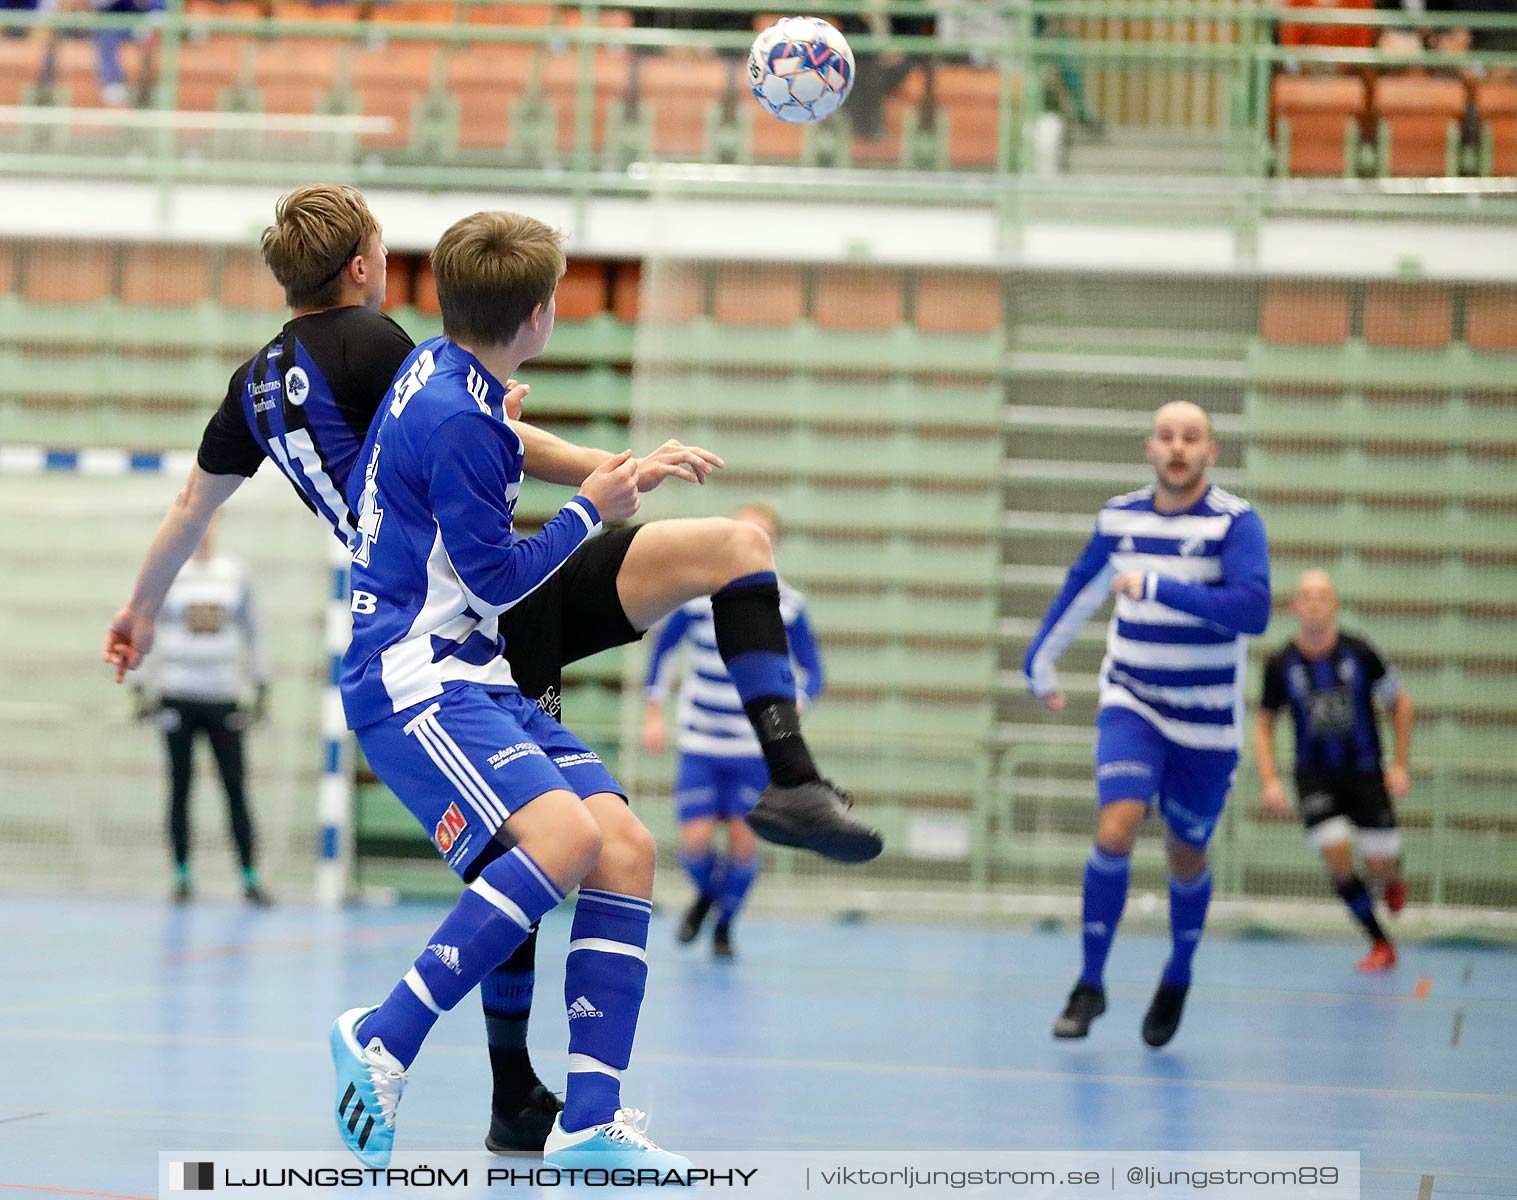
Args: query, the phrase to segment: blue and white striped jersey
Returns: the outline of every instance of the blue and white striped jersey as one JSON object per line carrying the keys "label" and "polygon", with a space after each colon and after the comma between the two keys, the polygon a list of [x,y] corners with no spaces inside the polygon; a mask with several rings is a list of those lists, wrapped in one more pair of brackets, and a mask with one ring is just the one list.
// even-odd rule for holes
{"label": "blue and white striped jersey", "polygon": [[1042,696],[1059,688],[1054,665],[1080,626],[1101,606],[1116,575],[1140,571],[1147,577],[1143,600],[1118,597],[1108,631],[1107,651],[1100,673],[1099,705],[1125,707],[1144,717],[1171,742],[1194,749],[1236,749],[1241,745],[1242,691],[1247,635],[1263,633],[1271,610],[1268,549],[1263,523],[1247,502],[1213,485],[1183,514],[1155,512],[1151,486],[1109,500],[1099,514],[1091,539],[1071,569],[1025,656],[1024,669],[1033,693]]}
{"label": "blue and white striped jersey", "polygon": [[543,584],[601,524],[593,504],[581,495],[571,500],[531,539],[519,539],[512,530],[514,509],[522,479],[523,445],[503,413],[505,389],[472,354],[442,337],[427,340],[406,360],[369,432],[360,459],[366,468],[351,477],[347,501],[358,519],[352,574],[353,635],[342,668],[341,689],[349,727],[360,729],[452,687],[473,684],[497,692],[514,687],[498,617]]}
{"label": "blue and white striped jersey", "polygon": [[[677,712],[678,736],[675,744],[680,752],[715,757],[760,758],[761,748],[718,650],[710,597],[703,597],[687,603],[668,617],[658,631],[645,681],[646,698],[661,703],[667,698],[673,674],[675,651],[683,640],[690,643]],[[780,580],[780,604],[798,684],[808,704],[816,700],[825,686],[825,672],[800,592]]]}

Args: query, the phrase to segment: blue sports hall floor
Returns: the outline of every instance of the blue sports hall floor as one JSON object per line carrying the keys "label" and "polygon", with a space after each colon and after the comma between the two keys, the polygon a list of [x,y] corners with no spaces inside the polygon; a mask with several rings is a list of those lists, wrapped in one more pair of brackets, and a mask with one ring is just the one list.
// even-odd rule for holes
{"label": "blue sports hall floor", "polygon": [[[1360,1150],[1365,1197],[1517,1196],[1517,953],[1502,948],[1407,946],[1395,972],[1365,979],[1354,972],[1358,943],[1212,938],[1203,946],[1185,1025],[1167,1050],[1143,1047],[1137,1032],[1167,941],[1148,934],[1119,937],[1109,972],[1110,1009],[1085,1043],[1055,1043],[1048,1034],[1076,966],[1075,935],[993,927],[792,921],[755,915],[738,926],[739,961],[714,964],[704,950],[675,948],[669,912],[655,916],[649,993],[624,1099],[653,1113],[652,1136],[671,1149]],[[159,1149],[334,1150],[327,1029],[338,1010],[383,998],[442,914],[438,905],[405,905],[328,914],[289,905],[261,913],[213,902],[177,910],[164,903],[0,896],[0,1198],[68,1194],[155,1196]],[[397,1150],[479,1150],[486,1124],[489,1086],[480,1012],[473,997],[443,1019],[416,1065],[401,1113]],[[568,907],[544,923],[532,1044],[539,1070],[560,1087],[566,1027],[560,991]]]}

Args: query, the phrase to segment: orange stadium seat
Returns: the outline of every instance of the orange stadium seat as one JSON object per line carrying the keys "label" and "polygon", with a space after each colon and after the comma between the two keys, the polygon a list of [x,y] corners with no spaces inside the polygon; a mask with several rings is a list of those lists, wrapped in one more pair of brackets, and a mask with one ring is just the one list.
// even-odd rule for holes
{"label": "orange stadium seat", "polygon": [[873,268],[825,268],[818,274],[813,304],[813,316],[819,328],[835,331],[881,331],[893,328],[903,320],[902,276],[900,270]]}
{"label": "orange stadium seat", "polygon": [[49,304],[87,304],[104,300],[113,293],[115,257],[112,247],[92,242],[51,242],[31,243],[26,254],[26,274],[22,296],[27,302]]}
{"label": "orange stadium seat", "polygon": [[1482,126],[1489,132],[1492,145],[1491,174],[1501,176],[1517,176],[1517,86],[1506,80],[1486,80],[1477,84],[1475,90],[1475,102]]}
{"label": "orange stadium seat", "polygon": [[271,14],[279,20],[346,24],[355,23],[359,17],[359,6],[355,3],[338,2],[330,3],[312,3],[301,0],[275,0]]}
{"label": "orange stadium seat", "polygon": [[[543,75],[544,92],[556,105],[557,145],[561,153],[574,149],[577,115],[576,110],[580,69],[578,51],[552,55],[546,60]],[[604,146],[607,118],[612,104],[621,102],[626,95],[629,76],[629,57],[625,54],[597,48],[593,60],[592,126],[592,145],[597,151]]]}
{"label": "orange stadium seat", "polygon": [[411,301],[412,284],[416,269],[416,259],[410,255],[400,254],[392,254],[387,257],[386,268],[387,282],[385,300],[382,311],[391,312],[409,305]]}
{"label": "orange stadium seat", "polygon": [[1363,299],[1363,334],[1366,345],[1378,348],[1442,349],[1451,342],[1453,331],[1453,296],[1450,290],[1443,287],[1394,285],[1384,287],[1366,286]]}
{"label": "orange stadium seat", "polygon": [[268,12],[268,5],[261,0],[186,0],[186,15],[194,17],[215,17],[244,20],[262,19]]}
{"label": "orange stadium seat", "polygon": [[422,255],[418,261],[414,281],[413,303],[418,313],[429,316],[441,317],[441,310],[437,293],[435,277],[428,257]]}
{"label": "orange stadium seat", "polygon": [[556,312],[559,319],[569,321],[582,321],[594,318],[606,310],[607,296],[607,264],[597,260],[570,260],[566,273],[559,283],[556,295]]}
{"label": "orange stadium seat", "polygon": [[414,105],[429,90],[438,47],[432,42],[403,41],[391,43],[379,48],[367,48],[354,53],[352,60],[352,81],[360,113],[365,116],[390,118],[395,124],[388,133],[364,133],[360,141],[367,146],[404,146],[410,143]]}
{"label": "orange stadium seat", "polygon": [[1471,288],[1468,294],[1466,309],[1466,342],[1474,350],[1492,352],[1517,352],[1517,288]]}
{"label": "orange stadium seat", "polygon": [[776,119],[754,105],[752,109],[752,131],[751,146],[754,157],[759,161],[796,162],[802,157],[805,141],[805,126],[789,124]]}
{"label": "orange stadium seat", "polygon": [[1389,135],[1389,152],[1380,169],[1393,176],[1441,176],[1450,173],[1448,149],[1450,136],[1457,135],[1466,105],[1464,84],[1455,80],[1405,75],[1379,78],[1375,84],[1373,106],[1380,125]]}
{"label": "orange stadium seat", "polygon": [[791,325],[803,316],[801,271],[793,266],[756,265],[723,266],[717,270],[715,297],[715,318],[721,324],[754,327],[775,327]]}
{"label": "orange stadium seat", "polygon": [[653,142],[655,153],[662,158],[699,159],[704,155],[707,113],[710,105],[721,100],[728,86],[728,67],[722,60],[714,58],[673,57],[659,55],[643,58],[638,65],[638,87],[640,103],[651,107],[653,112]]}
{"label": "orange stadium seat", "polygon": [[0,37],[0,105],[11,106],[20,105],[24,88],[38,80],[43,64],[45,44],[39,37],[10,38]]}
{"label": "orange stadium seat", "polygon": [[528,46],[482,43],[469,46],[453,54],[447,62],[447,88],[458,104],[458,145],[461,150],[501,150],[507,143],[511,105],[524,94],[532,50]]}
{"label": "orange stadium seat", "polygon": [[952,333],[979,334],[992,332],[1001,328],[1004,320],[1004,285],[1000,275],[975,273],[922,273],[916,282],[915,325],[922,333]]}
{"label": "orange stadium seat", "polygon": [[[261,44],[254,53],[254,74],[263,113],[286,115],[311,115],[317,113],[320,102],[334,89],[337,76],[339,55],[345,48],[324,40],[290,39]],[[310,134],[267,134],[271,140],[299,142],[309,140]]]}
{"label": "orange stadium seat", "polygon": [[[657,293],[652,298],[652,307],[648,315],[660,322],[677,324],[696,319],[703,313],[704,277],[699,270],[681,265],[671,265],[657,277]],[[642,316],[642,292],[643,266],[638,261],[619,263],[613,281],[613,312],[617,320],[634,325]]]}
{"label": "orange stadium seat", "polygon": [[[939,110],[945,114],[948,124],[948,155],[951,165],[962,167],[990,167],[996,164],[1000,118],[1000,73],[993,69],[968,66],[946,65],[935,72],[934,92]],[[1020,92],[1019,82],[1015,91]]]}
{"label": "orange stadium seat", "polygon": [[197,304],[208,298],[212,290],[211,254],[205,247],[169,245],[134,245],[126,246],[123,255],[123,267],[120,295],[123,302],[130,305],[149,307],[183,307]]}
{"label": "orange stadium seat", "polygon": [[223,307],[242,311],[277,312],[286,309],[284,293],[257,251],[229,250],[224,255],[217,299]]}
{"label": "orange stadium seat", "polygon": [[[1367,49],[1374,46],[1376,30],[1371,26],[1332,24],[1312,24],[1282,23],[1278,29],[1279,45]],[[1375,6],[1374,0],[1288,0],[1289,7],[1299,8],[1355,9],[1372,10]]]}
{"label": "orange stadium seat", "polygon": [[1349,290],[1345,285],[1324,283],[1304,284],[1269,283],[1265,285],[1261,306],[1261,335],[1266,342],[1278,344],[1341,345],[1348,339],[1350,326]]}
{"label": "orange stadium seat", "polygon": [[553,5],[543,4],[521,4],[501,3],[471,6],[466,9],[468,23],[476,25],[511,25],[534,26],[548,24],[554,11]]}
{"label": "orange stadium seat", "polygon": [[436,3],[429,0],[373,0],[369,18],[373,23],[449,24],[455,20],[455,5],[448,3]]}
{"label": "orange stadium seat", "polygon": [[197,111],[211,111],[217,109],[223,91],[236,85],[240,77],[248,43],[241,38],[221,36],[198,41],[191,39],[183,42],[179,50],[177,107],[182,110]]}
{"label": "orange stadium seat", "polygon": [[901,161],[903,148],[902,144],[906,111],[921,108],[925,95],[925,77],[922,71],[913,71],[896,91],[884,100],[882,128],[879,137],[865,138],[856,134],[851,141],[850,153],[854,163],[864,165],[886,164],[893,165]]}
{"label": "orange stadium seat", "polygon": [[1278,75],[1273,82],[1272,123],[1278,132],[1280,123],[1286,123],[1290,131],[1288,173],[1294,175],[1342,175],[1350,172],[1352,165],[1346,163],[1351,131],[1357,132],[1367,111],[1367,89],[1363,78],[1349,76],[1317,77]]}
{"label": "orange stadium seat", "polygon": [[13,289],[16,277],[17,246],[10,242],[0,242],[0,296],[9,294]]}

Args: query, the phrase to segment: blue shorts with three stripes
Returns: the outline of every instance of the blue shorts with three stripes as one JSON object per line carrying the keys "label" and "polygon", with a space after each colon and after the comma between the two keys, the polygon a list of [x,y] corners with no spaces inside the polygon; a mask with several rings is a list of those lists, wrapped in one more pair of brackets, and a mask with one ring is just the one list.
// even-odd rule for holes
{"label": "blue shorts with three stripes", "polygon": [[599,793],[627,794],[598,757],[584,742],[516,690],[495,692],[466,683],[357,731],[358,742],[376,775],[418,819],[450,867],[462,877],[511,814],[547,791],[569,790],[582,798]]}

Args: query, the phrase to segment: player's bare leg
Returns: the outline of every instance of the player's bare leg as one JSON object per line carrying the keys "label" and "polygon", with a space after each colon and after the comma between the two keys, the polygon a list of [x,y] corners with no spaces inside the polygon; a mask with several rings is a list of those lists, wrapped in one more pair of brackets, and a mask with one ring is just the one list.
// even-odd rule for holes
{"label": "player's bare leg", "polygon": [[718,647],[758,737],[772,781],[748,819],[755,832],[773,843],[807,849],[838,861],[859,862],[876,858],[884,846],[880,835],[853,815],[846,795],[821,778],[801,733],[778,594],[772,546],[763,532],[748,523],[725,518],[657,521],[642,527],[628,549],[617,578],[618,595],[630,623],[644,631],[681,604],[711,594]]}

